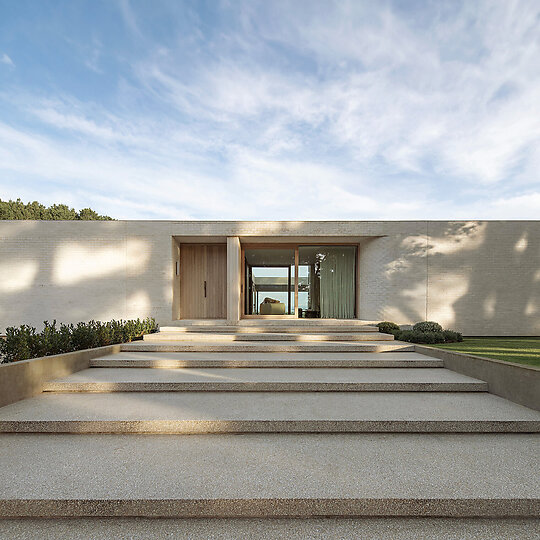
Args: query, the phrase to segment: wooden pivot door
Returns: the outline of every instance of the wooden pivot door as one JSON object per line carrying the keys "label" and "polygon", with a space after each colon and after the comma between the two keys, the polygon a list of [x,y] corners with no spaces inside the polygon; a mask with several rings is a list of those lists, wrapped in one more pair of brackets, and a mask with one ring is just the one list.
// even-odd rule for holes
{"label": "wooden pivot door", "polygon": [[182,244],[180,251],[180,314],[183,319],[224,319],[228,316],[226,312],[227,262],[227,251],[226,244]]}

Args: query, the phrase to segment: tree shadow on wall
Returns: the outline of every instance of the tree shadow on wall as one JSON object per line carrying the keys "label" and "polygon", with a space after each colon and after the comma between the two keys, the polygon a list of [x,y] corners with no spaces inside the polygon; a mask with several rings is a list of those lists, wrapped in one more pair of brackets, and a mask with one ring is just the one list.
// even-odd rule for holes
{"label": "tree shadow on wall", "polygon": [[[17,281],[17,268],[32,267],[32,277],[25,280],[20,278],[18,287],[0,289],[0,333],[4,332],[6,326],[29,324],[40,329],[44,320],[54,320],[67,323],[100,319],[123,318],[136,312],[138,317],[155,316],[153,310],[156,300],[150,293],[150,289],[157,276],[152,264],[155,255],[150,238],[126,234],[122,222],[106,222],[95,224],[91,232],[80,231],[76,226],[66,234],[61,234],[64,229],[60,228],[56,235],[49,221],[46,228],[40,228],[40,222],[21,222],[20,229],[6,229],[7,233],[0,243],[2,255],[0,267],[14,269],[3,277]],[[144,260],[135,256],[130,259],[141,263],[130,265],[126,246],[130,243],[145,252]]]}
{"label": "tree shadow on wall", "polygon": [[494,335],[501,334],[528,335],[540,333],[540,248],[539,225],[531,222],[511,222],[502,226],[496,222],[488,222],[485,228],[484,238],[473,257],[451,257],[446,263],[464,265],[470,263],[470,268],[467,292],[453,303],[456,322],[467,334]]}
{"label": "tree shadow on wall", "polygon": [[[386,265],[386,272],[389,277],[389,289],[394,292],[388,299],[386,308],[401,313],[413,323],[424,318],[437,320],[469,335],[538,335],[540,331],[540,224],[536,222],[501,222],[475,221],[448,223],[431,221],[428,225],[428,239],[422,234],[404,235],[396,248],[392,262]],[[426,288],[428,297],[425,303]]]}

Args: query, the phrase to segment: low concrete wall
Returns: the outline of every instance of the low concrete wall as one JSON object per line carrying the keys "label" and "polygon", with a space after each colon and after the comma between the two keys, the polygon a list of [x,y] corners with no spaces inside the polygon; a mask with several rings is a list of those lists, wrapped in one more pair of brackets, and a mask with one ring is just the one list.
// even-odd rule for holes
{"label": "low concrete wall", "polygon": [[120,351],[120,344],[102,347],[20,361],[0,365],[0,407],[33,396],[42,392],[43,383],[72,373],[87,368],[91,359]]}
{"label": "low concrete wall", "polygon": [[415,345],[415,352],[437,358],[442,359],[446,368],[484,381],[488,383],[489,392],[530,408],[540,411],[540,368],[512,363],[471,355],[419,345]]}

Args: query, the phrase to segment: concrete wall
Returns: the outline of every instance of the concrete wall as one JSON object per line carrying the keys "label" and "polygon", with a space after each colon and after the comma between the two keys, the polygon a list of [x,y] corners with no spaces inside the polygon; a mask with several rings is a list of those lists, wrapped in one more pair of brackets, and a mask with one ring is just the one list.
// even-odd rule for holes
{"label": "concrete wall", "polygon": [[454,351],[438,349],[426,346],[415,345],[416,352],[443,360],[445,368],[487,382],[489,392],[530,408],[540,411],[540,368],[522,365],[460,353]]}
{"label": "concrete wall", "polygon": [[226,241],[227,237],[240,237],[240,241],[335,242],[354,242],[360,245],[359,284],[359,318],[372,321],[389,320],[405,325],[429,318],[470,335],[540,335],[540,221],[428,222],[182,222],[164,221],[66,222],[0,221],[0,334],[6,326],[26,323],[41,327],[44,319],[71,322],[82,320],[154,316],[161,323],[170,322],[178,311],[178,293],[175,265],[179,252],[176,246],[183,241]]}
{"label": "concrete wall", "polygon": [[93,349],[89,349],[62,354],[14,362],[0,365],[0,407],[41,393],[45,382],[56,379],[87,368],[91,360],[98,357],[120,352],[120,345],[112,345]]}

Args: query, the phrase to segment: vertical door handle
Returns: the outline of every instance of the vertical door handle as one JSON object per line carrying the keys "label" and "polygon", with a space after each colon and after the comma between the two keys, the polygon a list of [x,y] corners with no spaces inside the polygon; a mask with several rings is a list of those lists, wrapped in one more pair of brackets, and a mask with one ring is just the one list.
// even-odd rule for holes
{"label": "vertical door handle", "polygon": [[207,295],[207,282],[205,279],[204,284],[204,296],[206,299]]}

